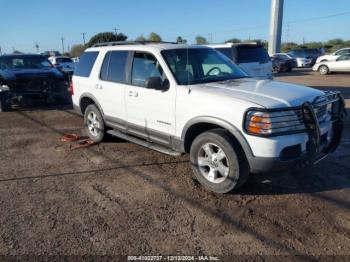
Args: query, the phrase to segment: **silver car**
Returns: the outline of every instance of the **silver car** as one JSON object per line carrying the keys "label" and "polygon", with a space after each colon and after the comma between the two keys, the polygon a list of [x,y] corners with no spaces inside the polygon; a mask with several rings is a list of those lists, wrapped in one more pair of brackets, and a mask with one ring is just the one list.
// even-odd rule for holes
{"label": "silver car", "polygon": [[332,72],[350,72],[350,54],[346,54],[339,57],[334,61],[326,61],[318,63],[316,63],[313,67],[313,71],[318,71],[321,75],[325,75]]}

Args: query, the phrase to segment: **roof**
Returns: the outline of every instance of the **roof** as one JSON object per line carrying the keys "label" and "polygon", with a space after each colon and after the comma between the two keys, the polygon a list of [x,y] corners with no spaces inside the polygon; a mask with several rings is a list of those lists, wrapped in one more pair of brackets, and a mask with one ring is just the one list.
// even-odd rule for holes
{"label": "roof", "polygon": [[262,46],[262,44],[258,42],[244,42],[240,43],[230,43],[214,44],[205,45],[213,48],[233,47],[234,46]]}
{"label": "roof", "polygon": [[208,48],[205,46],[198,45],[180,44],[168,42],[110,42],[108,43],[104,43],[88,48],[87,50],[91,51],[98,50],[127,50],[125,49],[132,50],[137,50],[135,49],[142,50],[153,50],[155,49],[161,51],[161,50],[176,49],[200,48]]}
{"label": "roof", "polygon": [[14,54],[5,54],[1,56],[0,57],[17,57],[15,56],[21,57],[25,57],[25,56],[29,57],[36,56],[43,57],[43,55],[39,54],[22,53],[16,53]]}

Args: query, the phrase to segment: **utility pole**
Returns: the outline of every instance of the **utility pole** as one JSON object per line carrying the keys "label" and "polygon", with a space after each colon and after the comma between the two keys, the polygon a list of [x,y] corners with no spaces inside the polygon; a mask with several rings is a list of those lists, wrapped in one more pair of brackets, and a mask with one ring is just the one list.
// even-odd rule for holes
{"label": "utility pole", "polygon": [[83,41],[85,47],[86,43],[85,37],[86,33],[84,32],[80,34],[83,36]]}
{"label": "utility pole", "polygon": [[2,55],[2,49],[0,45],[0,55]]}
{"label": "utility pole", "polygon": [[64,46],[64,40],[66,40],[62,37],[61,36],[62,48],[62,53],[63,55],[65,51]]}
{"label": "utility pole", "polygon": [[117,34],[119,29],[115,27],[114,26],[113,30],[115,34],[116,36]]}
{"label": "utility pole", "polygon": [[40,43],[36,42],[35,43],[36,52],[39,53],[39,44]]}
{"label": "utility pole", "polygon": [[271,9],[270,20],[269,41],[269,53],[272,54],[280,52],[281,42],[282,25],[283,15],[283,8],[284,0],[271,0]]}
{"label": "utility pole", "polygon": [[289,43],[289,39],[290,29],[290,24],[288,23],[286,31],[286,43]]}

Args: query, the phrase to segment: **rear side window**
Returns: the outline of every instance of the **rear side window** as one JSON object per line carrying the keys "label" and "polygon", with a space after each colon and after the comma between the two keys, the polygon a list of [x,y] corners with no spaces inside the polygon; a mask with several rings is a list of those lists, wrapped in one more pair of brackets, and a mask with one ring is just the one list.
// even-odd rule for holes
{"label": "rear side window", "polygon": [[269,56],[265,48],[258,46],[238,46],[237,49],[237,63],[253,63],[251,62],[266,63],[270,61],[270,60]]}
{"label": "rear side window", "polygon": [[89,77],[94,64],[99,53],[100,52],[85,52],[80,58],[79,63],[78,63],[74,72],[74,75],[77,76],[85,77]]}
{"label": "rear side window", "polygon": [[100,76],[101,80],[115,82],[122,83],[126,83],[126,71],[125,71],[128,54],[130,52],[126,51],[109,51],[106,55],[102,64]]}

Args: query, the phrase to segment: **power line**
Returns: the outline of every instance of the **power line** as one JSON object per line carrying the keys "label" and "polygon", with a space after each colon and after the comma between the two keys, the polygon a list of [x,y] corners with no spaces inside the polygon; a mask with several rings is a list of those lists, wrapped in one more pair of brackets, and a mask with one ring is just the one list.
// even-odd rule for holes
{"label": "power line", "polygon": [[308,18],[296,20],[288,21],[288,23],[295,23],[306,22],[311,21],[324,19],[336,17],[350,14],[350,11],[346,11],[346,12],[339,13],[323,16]]}

